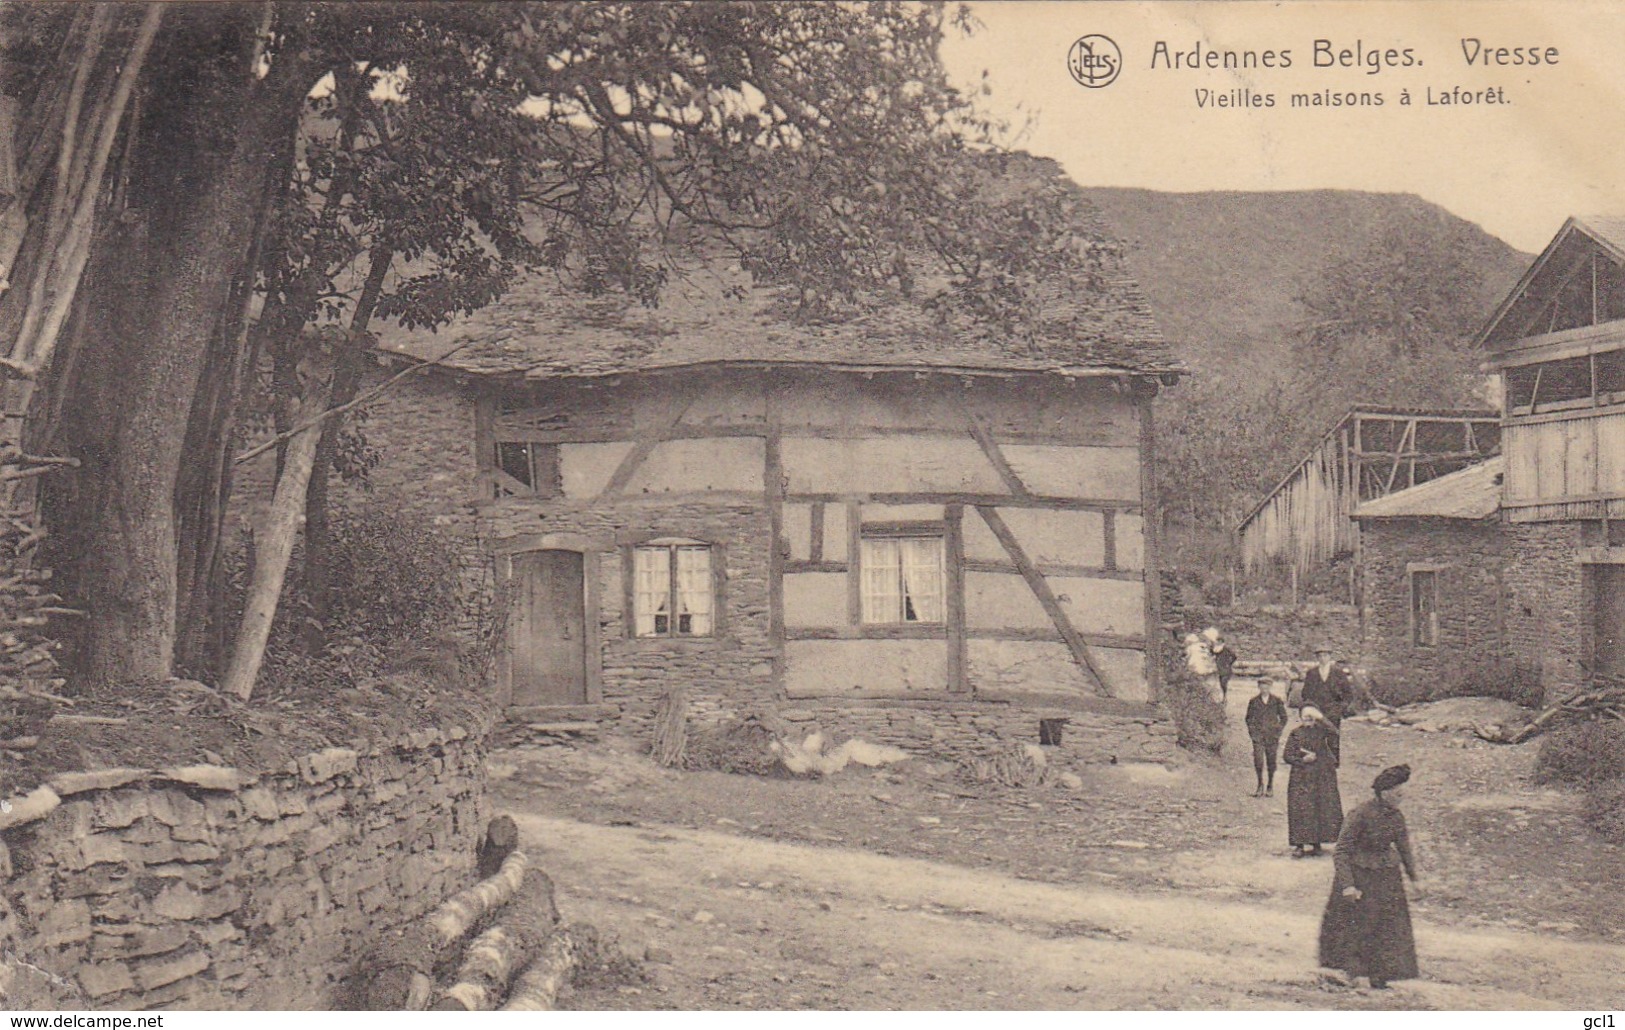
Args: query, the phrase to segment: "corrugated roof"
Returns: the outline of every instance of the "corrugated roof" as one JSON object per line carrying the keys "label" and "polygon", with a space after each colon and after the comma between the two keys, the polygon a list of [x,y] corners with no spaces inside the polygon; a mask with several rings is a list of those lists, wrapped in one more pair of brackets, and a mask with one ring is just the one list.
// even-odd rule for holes
{"label": "corrugated roof", "polygon": [[[797,321],[780,291],[753,286],[736,261],[690,261],[674,273],[656,308],[645,308],[623,295],[588,297],[572,291],[550,274],[531,274],[513,286],[502,300],[437,332],[381,331],[380,350],[431,361],[460,345],[466,346],[443,363],[460,371],[531,378],[588,377],[726,363],[806,365],[976,372],[1056,372],[1074,375],[1185,372],[1164,341],[1139,288],[1117,255],[1107,257],[1094,282],[1056,282],[1038,300],[1040,329],[1027,339],[1004,339],[971,327],[949,325],[917,297],[877,296],[842,320],[809,324]],[[1013,154],[995,191],[1053,192],[1076,213],[1081,234],[1103,240],[1112,238],[1096,209],[1054,161]]]}
{"label": "corrugated roof", "polygon": [[1407,489],[1363,503],[1353,513],[1354,519],[1420,517],[1477,520],[1495,516],[1500,506],[1503,459],[1498,456]]}

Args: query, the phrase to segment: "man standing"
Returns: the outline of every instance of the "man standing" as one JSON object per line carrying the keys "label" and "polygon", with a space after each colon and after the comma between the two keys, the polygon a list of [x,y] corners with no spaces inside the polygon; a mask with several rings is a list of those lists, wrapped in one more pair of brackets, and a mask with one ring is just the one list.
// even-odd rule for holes
{"label": "man standing", "polygon": [[[1340,731],[1341,722],[1347,713],[1353,699],[1353,685],[1347,669],[1335,661],[1335,650],[1328,644],[1321,644],[1316,650],[1318,664],[1305,674],[1302,692],[1302,707],[1315,707],[1335,731]],[[1334,749],[1340,747],[1340,735],[1334,734],[1332,739]]]}

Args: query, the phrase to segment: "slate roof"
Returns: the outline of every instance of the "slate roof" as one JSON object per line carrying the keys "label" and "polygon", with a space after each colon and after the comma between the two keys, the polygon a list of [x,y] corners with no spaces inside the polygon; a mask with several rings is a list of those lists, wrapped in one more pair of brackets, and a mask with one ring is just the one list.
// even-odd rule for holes
{"label": "slate roof", "polygon": [[[719,364],[823,366],[869,370],[935,370],[973,373],[1048,372],[1076,375],[1184,373],[1184,366],[1172,355],[1136,282],[1114,254],[1099,272],[1099,286],[1075,282],[1054,283],[1040,298],[1042,329],[1030,339],[1004,340],[979,332],[953,329],[915,298],[896,295],[868,298],[864,308],[836,322],[798,323],[780,292],[752,286],[736,260],[687,261],[672,275],[656,308],[644,308],[620,294],[595,298],[569,291],[551,274],[531,274],[513,286],[502,300],[435,333],[391,329],[380,334],[380,351],[433,361],[459,345],[467,346],[441,363],[464,372],[534,379],[591,377]],[[1081,235],[1106,241],[1112,238],[1095,207],[1051,160],[1016,154],[996,192],[1054,190],[1076,210]]]}
{"label": "slate roof", "polygon": [[1386,519],[1416,517],[1479,520],[1490,518],[1499,511],[1502,488],[1503,458],[1496,457],[1415,486],[1363,503],[1352,513],[1355,519]]}

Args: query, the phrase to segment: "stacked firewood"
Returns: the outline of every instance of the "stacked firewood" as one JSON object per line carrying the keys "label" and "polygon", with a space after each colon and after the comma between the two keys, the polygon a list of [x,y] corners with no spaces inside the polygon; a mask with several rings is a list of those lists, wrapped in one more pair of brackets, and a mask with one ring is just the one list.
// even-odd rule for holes
{"label": "stacked firewood", "polygon": [[[37,519],[36,504],[38,477],[63,466],[77,465],[74,459],[46,457],[27,454],[13,441],[0,442],[0,685],[35,694],[45,694],[60,686],[55,655],[58,645],[49,631],[52,617],[82,614],[64,606],[62,599],[50,589],[51,572],[35,565],[35,553],[46,534]],[[0,427],[0,438],[17,433],[19,419],[7,417]],[[15,390],[1,391],[9,398]]]}
{"label": "stacked firewood", "polygon": [[1599,675],[1586,687],[1546,707],[1522,728],[1501,740],[1480,731],[1479,736],[1499,742],[1520,743],[1546,731],[1566,724],[1604,718],[1625,721],[1625,681]]}
{"label": "stacked firewood", "polygon": [[362,964],[361,1006],[373,1010],[552,1010],[560,991],[587,956],[597,953],[601,946],[592,926],[560,924],[551,880],[539,870],[530,868],[525,853],[517,848],[517,833],[512,820],[502,816],[492,822],[480,855],[481,872],[494,869],[490,876],[450,898],[406,932],[376,949]]}

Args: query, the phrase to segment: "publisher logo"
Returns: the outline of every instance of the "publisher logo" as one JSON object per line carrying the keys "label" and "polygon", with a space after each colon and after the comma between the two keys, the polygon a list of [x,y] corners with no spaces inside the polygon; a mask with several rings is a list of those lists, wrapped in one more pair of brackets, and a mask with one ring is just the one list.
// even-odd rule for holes
{"label": "publisher logo", "polygon": [[1071,45],[1067,59],[1068,69],[1075,81],[1088,88],[1102,88],[1111,84],[1117,78],[1122,66],[1122,55],[1116,43],[1108,36],[1097,34],[1081,36]]}

